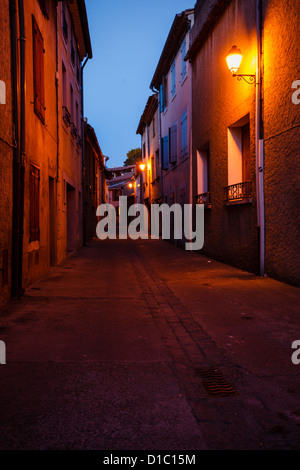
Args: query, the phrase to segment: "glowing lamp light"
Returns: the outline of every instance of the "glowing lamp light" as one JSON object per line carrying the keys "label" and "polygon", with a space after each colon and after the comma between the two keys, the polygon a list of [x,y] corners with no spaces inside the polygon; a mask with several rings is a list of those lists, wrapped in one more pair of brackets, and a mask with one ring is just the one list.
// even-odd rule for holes
{"label": "glowing lamp light", "polygon": [[138,165],[140,166],[139,167],[141,171],[144,171],[146,166],[144,163],[142,163]]}
{"label": "glowing lamp light", "polygon": [[232,74],[236,74],[240,66],[242,59],[242,52],[237,46],[233,45],[226,58],[227,63],[228,67]]}
{"label": "glowing lamp light", "polygon": [[132,188],[134,186],[132,185],[134,184],[130,183],[128,184],[129,188]]}

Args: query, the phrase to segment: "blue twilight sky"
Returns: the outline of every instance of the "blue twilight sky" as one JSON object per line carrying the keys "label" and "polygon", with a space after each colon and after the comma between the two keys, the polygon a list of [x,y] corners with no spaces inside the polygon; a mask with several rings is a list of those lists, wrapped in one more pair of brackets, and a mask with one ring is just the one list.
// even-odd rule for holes
{"label": "blue twilight sky", "polygon": [[86,4],[93,54],[93,59],[88,61],[84,71],[84,114],[88,119],[89,124],[94,127],[103,154],[109,157],[107,167],[122,166],[128,151],[141,145],[141,138],[136,133],[140,118],[148,98],[152,93],[149,87],[167,36],[176,14],[195,6],[195,0],[115,0],[111,2],[103,0],[86,0]]}

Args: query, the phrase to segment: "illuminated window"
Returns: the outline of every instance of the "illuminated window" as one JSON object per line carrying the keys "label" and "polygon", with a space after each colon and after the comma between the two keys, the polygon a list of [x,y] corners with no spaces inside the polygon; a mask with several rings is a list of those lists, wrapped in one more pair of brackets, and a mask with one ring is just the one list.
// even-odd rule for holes
{"label": "illuminated window", "polygon": [[250,129],[249,122],[241,125],[235,125],[228,128],[228,185],[236,184],[250,180]]}

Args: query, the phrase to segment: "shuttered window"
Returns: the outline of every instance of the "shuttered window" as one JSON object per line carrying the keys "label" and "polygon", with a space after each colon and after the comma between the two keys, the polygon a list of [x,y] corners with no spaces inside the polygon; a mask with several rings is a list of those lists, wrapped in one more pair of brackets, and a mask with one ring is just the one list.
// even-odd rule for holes
{"label": "shuttered window", "polygon": [[187,154],[188,150],[187,130],[187,112],[186,112],[182,115],[181,122],[181,157],[183,157]]}
{"label": "shuttered window", "polygon": [[39,202],[40,180],[40,171],[35,165],[31,164],[30,167],[30,222],[29,220],[30,228],[29,226],[30,232],[30,242],[36,241],[40,239],[39,220]]}
{"label": "shuttered window", "polygon": [[170,144],[169,155],[169,159],[170,163],[176,163],[177,161],[177,124],[174,124],[169,130],[169,140]]}
{"label": "shuttered window", "polygon": [[169,140],[168,135],[163,138],[162,139],[162,169],[166,170],[168,169],[169,151]]}
{"label": "shuttered window", "polygon": [[33,65],[34,105],[34,111],[44,124],[45,121],[45,111],[44,88],[44,43],[43,38],[38,27],[34,17],[32,17],[33,21]]}
{"label": "shuttered window", "polygon": [[173,62],[171,69],[171,97],[174,98],[176,94],[176,73],[175,62]]}

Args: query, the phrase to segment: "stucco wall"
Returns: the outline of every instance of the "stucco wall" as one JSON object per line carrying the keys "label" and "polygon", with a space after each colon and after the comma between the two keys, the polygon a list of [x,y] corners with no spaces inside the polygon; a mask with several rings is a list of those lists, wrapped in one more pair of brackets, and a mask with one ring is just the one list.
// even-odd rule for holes
{"label": "stucco wall", "polygon": [[[26,45],[25,54],[26,71],[25,116],[26,122],[25,129],[26,139],[24,213],[23,271],[23,287],[25,288],[48,271],[50,266],[49,240],[50,234],[49,199],[49,177],[56,178],[57,150],[56,90],[55,85],[56,57],[56,13],[55,2],[50,2],[50,9],[49,20],[43,15],[39,3],[34,0],[24,0]],[[45,124],[40,120],[34,110],[33,49],[33,39],[32,14],[35,19],[44,41],[44,79],[45,101]],[[33,162],[40,169],[39,217],[40,241],[30,242],[29,224],[30,216],[30,166]]]}
{"label": "stucco wall", "polygon": [[[203,252],[217,259],[252,272],[257,272],[257,239],[255,169],[255,107],[255,87],[232,77],[227,67],[225,58],[233,45],[237,45],[242,51],[244,56],[239,73],[255,73],[256,46],[255,13],[255,1],[234,0],[230,3],[193,61],[192,70],[193,109],[192,113],[193,127],[193,193],[197,195],[197,150],[209,145],[210,163],[209,175],[210,179],[211,209],[205,210],[205,238]],[[252,185],[252,203],[229,206],[224,205],[224,189],[228,184],[228,128],[249,113],[250,131],[250,169]]]}
{"label": "stucco wall", "polygon": [[300,286],[300,214],[299,209],[300,187],[300,104],[293,104],[292,99],[293,90],[292,83],[296,80],[300,80],[300,69],[299,65],[300,51],[299,37],[300,5],[300,0],[274,0],[265,2],[264,21],[264,124],[265,132],[265,201],[266,223],[266,271],[270,276]]}
{"label": "stucco wall", "polygon": [[[178,51],[174,59],[176,75],[176,93],[173,99],[171,95],[171,67],[167,75],[168,85],[168,91],[167,108],[161,114],[161,137],[168,135],[169,130],[173,125],[177,124],[177,164],[169,163],[167,171],[163,171],[163,192],[167,199],[167,203],[175,202],[180,203],[180,196],[184,191],[185,195],[185,204],[191,203],[191,170],[190,159],[192,151],[192,141],[191,137],[192,117],[191,89],[192,75],[191,67],[190,63],[186,63],[187,71],[185,79],[181,81],[181,44],[179,44]],[[187,112],[187,142],[188,150],[187,154],[182,159],[181,152],[181,119],[184,112]],[[188,49],[190,31],[185,35],[187,51]],[[193,15],[190,14],[191,24],[193,24]],[[171,197],[172,193],[175,196]]]}

